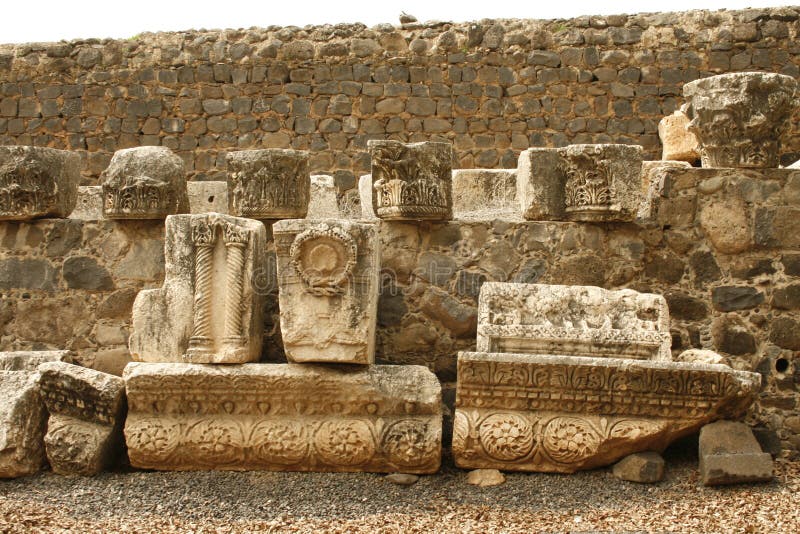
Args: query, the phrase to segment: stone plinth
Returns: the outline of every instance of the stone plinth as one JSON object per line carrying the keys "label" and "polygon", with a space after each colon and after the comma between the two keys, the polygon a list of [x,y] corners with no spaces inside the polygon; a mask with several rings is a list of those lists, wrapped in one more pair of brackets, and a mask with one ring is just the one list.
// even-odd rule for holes
{"label": "stone plinth", "polygon": [[684,86],[684,95],[689,104],[687,114],[691,121],[687,128],[698,137],[702,167],[734,167],[775,168],[779,166],[781,147],[782,142],[789,128],[791,116],[797,105],[795,94],[797,90],[797,81],[791,76],[759,72],[745,72],[719,75],[690,82]]}
{"label": "stone plinth", "polygon": [[493,468],[516,471],[571,472],[610,464],[632,453],[650,450],[661,451],[675,439],[691,433],[713,420],[740,417],[759,392],[760,374],[734,370],[727,366],[623,359],[465,352],[459,354],[457,390],[453,437],[453,452],[456,464],[463,468]]}
{"label": "stone plinth", "polygon": [[529,220],[561,220],[591,222],[610,221],[633,221],[644,194],[641,185],[642,148],[638,146],[611,144],[591,145],[571,145],[565,148],[547,149],[536,148],[523,151],[518,159],[517,180],[517,198],[524,217]]}
{"label": "stone plinth", "polygon": [[380,253],[377,224],[338,220],[311,221],[307,220],[284,220],[273,225],[277,262],[281,333],[287,359],[291,362],[326,362],[368,364],[374,363],[376,318],[379,287]]}
{"label": "stone plinth", "polygon": [[372,195],[373,210],[378,218],[389,220],[452,220],[452,148],[449,143],[433,142],[425,142],[405,144],[399,141],[387,140],[369,140],[368,145],[371,157]]}
{"label": "stone plinth", "polygon": [[199,214],[212,212],[228,214],[228,199],[227,182],[221,181],[197,181],[197,182],[186,182],[189,204],[189,212],[193,214]]}
{"label": "stone plinth", "polygon": [[0,220],[26,220],[44,217],[67,218],[75,207],[80,176],[81,163],[79,154],[49,148],[26,146],[0,146]]}
{"label": "stone plinth", "polygon": [[165,279],[162,288],[142,291],[137,295],[133,308],[130,351],[134,361],[212,363],[242,363],[260,360],[263,328],[262,313],[266,291],[266,230],[262,222],[213,213],[201,215],[175,215],[166,218],[165,257]]}
{"label": "stone plinth", "polygon": [[703,427],[700,432],[699,443],[699,471],[704,485],[709,486],[743,483],[767,482],[773,479],[773,462],[770,453],[763,452],[751,429],[744,423],[729,421],[718,421]]}
{"label": "stone plinth", "polygon": [[487,282],[481,287],[478,309],[477,350],[484,352],[510,352],[570,356],[610,357],[671,361],[669,323],[669,313],[666,301],[663,296],[627,290],[612,291],[590,286],[573,286]]}
{"label": "stone plinth", "polygon": [[468,218],[483,215],[483,218],[492,219],[505,216],[519,217],[519,207],[516,201],[516,171],[512,169],[458,169],[452,171],[453,210],[456,218]]}
{"label": "stone plinth", "polygon": [[421,366],[374,366],[359,368],[291,364],[223,366],[131,363],[124,372],[129,406],[125,432],[131,464],[138,468],[169,470],[201,470],[354,471],[432,473],[439,469],[441,449],[441,388],[434,374]]}
{"label": "stone plinth", "polygon": [[186,189],[186,173],[183,160],[166,147],[146,146],[125,149],[115,152],[108,167],[101,175],[103,202],[103,215],[110,219],[160,219],[172,214],[188,212],[189,207]]}
{"label": "stone plinth", "polygon": [[690,120],[682,110],[677,110],[671,115],[666,116],[659,122],[658,129],[659,136],[662,143],[662,160],[677,161],[681,161],[693,163],[700,159],[699,152],[699,144],[696,135],[687,129]]}
{"label": "stone plinth", "polygon": [[54,472],[62,474],[94,475],[112,465],[120,455],[123,446],[122,431],[125,410],[124,381],[119,377],[63,362],[49,362],[39,366],[39,386],[41,395],[50,415],[44,440],[48,460]]}
{"label": "stone plinth", "polygon": [[310,188],[310,180],[307,152],[285,149],[265,149],[231,152],[227,154],[228,213],[238,216],[266,220],[301,218],[305,217],[308,211]]}

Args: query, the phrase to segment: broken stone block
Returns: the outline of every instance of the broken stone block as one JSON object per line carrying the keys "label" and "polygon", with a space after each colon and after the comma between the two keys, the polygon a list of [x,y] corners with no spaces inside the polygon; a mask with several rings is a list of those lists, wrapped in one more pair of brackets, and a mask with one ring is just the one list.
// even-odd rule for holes
{"label": "broken stone block", "polygon": [[166,147],[146,146],[119,150],[115,152],[108,167],[101,175],[104,217],[111,219],[161,219],[171,214],[186,213],[189,208],[186,186],[186,174],[183,160]]}
{"label": "broken stone block", "polygon": [[525,218],[529,220],[561,220],[591,222],[612,221],[633,221],[643,199],[641,172],[643,156],[642,147],[617,144],[586,144],[550,149],[528,149],[520,154],[517,172],[517,198]]}
{"label": "broken stone block", "polygon": [[707,486],[771,481],[773,477],[773,462],[770,454],[763,452],[753,433],[746,424],[733,421],[718,421],[705,426],[700,430],[699,447],[699,468],[703,484]]}
{"label": "broken stone block", "polygon": [[373,199],[372,177],[369,173],[368,175],[362,175],[359,179],[359,183],[358,185],[361,210],[361,217],[364,219],[376,219],[377,217],[373,208]]}
{"label": "broken stone block", "polygon": [[461,353],[458,357],[458,378],[452,449],[457,466],[468,469],[480,468],[567,473],[611,464],[630,454],[649,450],[662,451],[674,440],[693,432],[713,420],[743,416],[760,388],[760,374],[734,370],[727,366],[673,362],[535,354]]}
{"label": "broken stone block", "polygon": [[623,480],[644,483],[654,483],[663,479],[665,463],[663,458],[659,453],[652,451],[647,452],[635,453],[627,456],[614,465],[612,471],[615,477]]}
{"label": "broken stone block", "polygon": [[684,95],[689,104],[686,112],[691,121],[687,128],[697,136],[702,167],[733,167],[778,168],[780,160],[781,145],[789,129],[791,116],[797,105],[797,82],[792,76],[760,72],[744,72],[724,74],[696,80],[684,85]]}
{"label": "broken stone block", "polygon": [[67,351],[26,351],[24,352],[0,352],[0,478],[13,478],[33,474],[40,470],[45,462],[44,436],[47,423],[47,411],[39,392],[37,368],[41,363],[64,360],[71,361],[71,353]]}
{"label": "broken stone block", "polygon": [[692,164],[700,159],[699,152],[699,146],[697,138],[694,133],[687,129],[690,120],[682,110],[677,110],[671,115],[666,116],[659,121],[658,131],[662,144],[662,160],[679,161],[683,161]]}
{"label": "broken stone block", "polygon": [[325,175],[312,175],[310,185],[310,200],[306,217],[308,219],[314,219],[343,218],[338,206],[336,189],[333,176]]}
{"label": "broken stone block", "polygon": [[310,178],[307,152],[287,149],[264,149],[229,152],[226,158],[228,169],[227,177],[228,195],[228,213],[238,216],[266,220],[305,218],[308,210],[310,190]]}
{"label": "broken stone block", "polygon": [[691,349],[684,351],[677,357],[677,361],[692,363],[717,364],[724,364],[725,362],[723,357],[719,354],[711,350],[695,349]]}
{"label": "broken stone block", "polygon": [[518,218],[520,213],[516,199],[516,171],[512,169],[454,169],[452,172],[453,210],[456,218],[467,218],[482,214],[486,219],[487,212],[491,212],[489,218],[507,217]]}
{"label": "broken stone block", "polygon": [[282,220],[273,225],[277,263],[281,333],[287,359],[291,362],[325,362],[371,364],[374,360],[380,257],[378,230],[377,224],[340,220]]}
{"label": "broken stone block", "polygon": [[688,169],[692,167],[689,163],[682,161],[643,161],[642,166],[641,179],[644,196],[636,216],[636,223],[643,226],[650,225],[659,225],[661,221],[659,217],[658,208],[660,205],[659,200],[664,194],[671,169]]}
{"label": "broken stone block", "polygon": [[306,364],[249,364],[230,366],[131,363],[124,371],[129,409],[125,431],[130,460],[134,467],[164,470],[202,470],[351,471],[433,473],[439,469],[441,452],[441,389],[436,376],[423,366],[372,366],[360,368]]}
{"label": "broken stone block", "polygon": [[189,203],[189,212],[193,214],[212,213],[228,214],[228,199],[227,182],[221,181],[191,181],[186,183]]}
{"label": "broken stone block", "polygon": [[112,465],[119,458],[123,446],[122,429],[125,409],[124,382],[121,378],[94,370],[62,362],[49,362],[39,366],[39,382],[40,393],[50,415],[44,440],[48,460],[54,472],[61,474],[94,475]]}
{"label": "broken stone block", "polygon": [[477,350],[483,352],[507,352],[545,354],[563,356],[611,357],[666,361],[671,360],[671,337],[669,331],[669,313],[666,301],[662,295],[640,293],[629,289],[613,291],[591,286],[575,286],[487,282],[482,285],[478,304]]}
{"label": "broken stone block", "polygon": [[70,219],[86,220],[101,220],[104,218],[103,213],[103,195],[101,186],[79,186],[78,191],[76,205],[74,209],[69,216]]}
{"label": "broken stone block", "polygon": [[392,140],[369,140],[368,145],[371,157],[372,195],[373,210],[378,218],[389,220],[452,220],[452,146],[448,143],[436,142],[404,143]]}
{"label": "broken stone block", "polygon": [[80,156],[76,153],[49,148],[26,146],[0,146],[0,220],[26,220],[44,217],[67,218],[75,207],[80,179]]}
{"label": "broken stone block", "polygon": [[134,303],[129,347],[133,361],[212,363],[242,363],[260,360],[263,328],[262,312],[269,282],[266,264],[266,229],[260,221],[211,213],[199,215],[176,215],[167,217],[165,243],[165,279],[162,288],[140,291]]}

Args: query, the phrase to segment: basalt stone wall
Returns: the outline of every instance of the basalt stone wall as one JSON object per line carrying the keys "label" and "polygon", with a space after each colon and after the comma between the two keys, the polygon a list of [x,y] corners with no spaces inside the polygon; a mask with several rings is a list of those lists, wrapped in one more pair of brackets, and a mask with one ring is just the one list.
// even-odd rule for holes
{"label": "basalt stone wall", "polygon": [[[485,20],[475,23],[426,23],[403,28],[385,24],[370,28],[357,24],[147,34],[124,40],[80,40],[71,42],[0,45],[0,144],[40,145],[80,151],[84,158],[84,185],[93,185],[116,149],[146,145],[163,145],[179,152],[194,180],[224,179],[226,151],[262,147],[282,147],[311,150],[311,172],[334,175],[339,194],[352,189],[358,176],[369,171],[366,140],[385,138],[413,141],[444,139],[454,142],[459,167],[514,167],[520,150],[536,146],[615,142],[642,144],[651,159],[660,156],[657,122],[682,104],[682,84],[700,77],[731,71],[762,70],[800,76],[800,7],[770,9],[583,17],[569,20]],[[797,119],[786,151],[800,153],[800,134]]]}

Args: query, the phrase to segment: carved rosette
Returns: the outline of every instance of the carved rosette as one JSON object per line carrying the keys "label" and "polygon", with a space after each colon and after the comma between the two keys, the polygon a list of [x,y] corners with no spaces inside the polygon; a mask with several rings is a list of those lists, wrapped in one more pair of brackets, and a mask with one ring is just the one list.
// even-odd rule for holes
{"label": "carved rosette", "polygon": [[436,462],[440,451],[430,426],[427,422],[411,419],[405,419],[390,425],[384,434],[382,441],[382,448],[392,463],[402,467],[415,467]]}
{"label": "carved rosette", "polygon": [[304,231],[297,235],[290,248],[291,264],[303,283],[306,291],[315,295],[326,296],[342,293],[353,273],[357,260],[358,249],[355,240],[345,231],[338,227],[322,224]]}
{"label": "carved rosette", "polygon": [[684,95],[689,103],[687,114],[691,120],[687,128],[698,138],[702,167],[751,168],[778,168],[782,142],[788,131],[792,114],[797,106],[797,81],[790,76],[758,72],[724,74],[694,81],[684,85]]}
{"label": "carved rosette", "polygon": [[507,413],[491,414],[481,422],[479,429],[479,433],[481,444],[488,455],[502,461],[513,461],[527,456],[531,451],[534,445],[533,429],[530,423],[520,415]]}
{"label": "carved rosette", "polygon": [[398,141],[369,141],[369,148],[372,160],[373,210],[379,218],[391,220],[448,220],[452,218],[452,149],[449,143],[425,142],[421,143],[405,144]]}
{"label": "carved rosette", "polygon": [[227,155],[228,174],[227,175],[229,211],[232,215],[265,220],[304,218],[307,214],[310,197],[310,177],[307,152],[284,149],[264,149],[232,152]]}

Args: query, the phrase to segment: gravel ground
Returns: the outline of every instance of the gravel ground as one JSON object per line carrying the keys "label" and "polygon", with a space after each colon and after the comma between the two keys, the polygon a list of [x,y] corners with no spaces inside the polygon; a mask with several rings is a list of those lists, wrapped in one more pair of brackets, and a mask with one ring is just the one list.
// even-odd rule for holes
{"label": "gravel ground", "polygon": [[616,480],[608,468],[571,475],[529,474],[508,474],[505,485],[482,489],[466,484],[466,472],[453,468],[448,460],[439,475],[423,477],[410,487],[393,485],[376,474],[318,474],[251,472],[114,472],[91,478],[63,477],[47,472],[23,479],[0,481],[0,532],[447,532],[567,532],[603,531],[626,532],[800,532],[800,460],[776,462],[776,480],[770,484],[706,488],[699,483],[696,454],[686,449],[666,453],[668,470],[664,481],[650,486]]}

